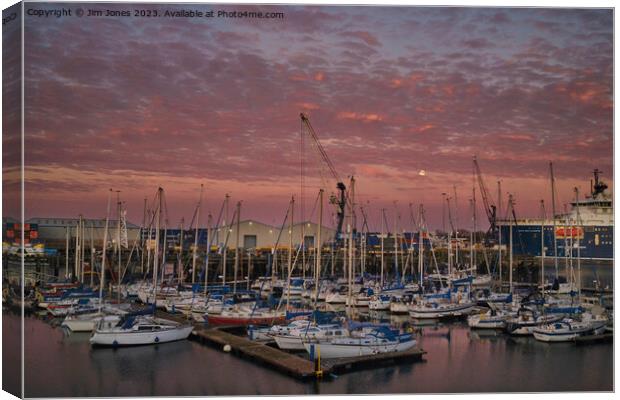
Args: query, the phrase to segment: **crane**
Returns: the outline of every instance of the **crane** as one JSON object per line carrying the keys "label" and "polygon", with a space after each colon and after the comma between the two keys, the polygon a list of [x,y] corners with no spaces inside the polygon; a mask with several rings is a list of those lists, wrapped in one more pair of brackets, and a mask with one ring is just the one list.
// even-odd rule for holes
{"label": "crane", "polygon": [[347,202],[346,187],[324,149],[319,140],[319,139],[308,118],[304,113],[300,113],[301,123],[306,127],[314,145],[323,161],[327,166],[331,175],[337,182],[336,187],[338,191],[338,195],[331,194],[330,199],[330,203],[336,205],[337,209],[337,227],[335,236],[336,240],[340,237],[342,230],[343,223],[345,215],[345,209]]}
{"label": "crane", "polygon": [[487,233],[493,236],[496,232],[496,207],[488,191],[484,182],[476,156],[474,156],[473,160],[475,179],[477,180],[480,190],[483,201],[484,207],[485,212],[489,221],[490,225],[489,229]]}

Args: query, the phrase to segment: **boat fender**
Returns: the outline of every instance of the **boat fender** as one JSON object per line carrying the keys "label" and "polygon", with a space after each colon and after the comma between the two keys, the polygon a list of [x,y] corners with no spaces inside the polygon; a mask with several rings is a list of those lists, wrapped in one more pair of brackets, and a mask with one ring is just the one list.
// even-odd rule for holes
{"label": "boat fender", "polygon": [[227,353],[229,353],[231,350],[232,349],[230,345],[228,344],[227,344],[223,346],[223,351]]}
{"label": "boat fender", "polygon": [[159,337],[155,337],[154,341],[156,342],[154,343],[159,343],[160,340]]}
{"label": "boat fender", "polygon": [[113,347],[118,347],[118,343],[115,339],[112,343]]}

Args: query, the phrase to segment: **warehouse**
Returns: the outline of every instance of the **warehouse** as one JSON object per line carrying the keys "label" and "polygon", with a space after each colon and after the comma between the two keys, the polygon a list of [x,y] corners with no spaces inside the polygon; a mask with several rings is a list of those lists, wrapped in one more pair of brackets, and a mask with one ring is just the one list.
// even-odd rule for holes
{"label": "warehouse", "polygon": [[[290,242],[289,229],[288,225],[283,229],[253,220],[244,220],[239,223],[239,245],[246,249],[270,249],[277,243],[280,248],[288,247]],[[47,218],[31,218],[26,223],[38,227],[38,241],[44,244],[46,248],[64,248],[68,231],[72,243],[74,239],[79,218],[57,218],[49,217]],[[297,247],[302,241],[303,235],[306,248],[313,249],[318,238],[318,224],[311,222],[295,223],[292,230],[293,245]],[[233,249],[237,246],[237,223],[224,227],[214,228],[212,246],[221,247],[226,246]],[[103,242],[105,223],[105,219],[84,219],[85,233],[85,240],[89,245],[92,237],[95,247],[100,248]],[[140,236],[140,227],[127,221],[127,237],[130,244],[134,242]],[[166,234],[168,246],[175,246],[179,244],[180,229],[167,229]],[[207,248],[208,238],[208,231],[207,227],[200,227],[199,232],[198,248],[203,249]],[[117,236],[118,220],[110,220],[108,237],[109,243],[115,243]],[[334,238],[334,230],[327,227],[321,227],[321,242],[326,243]],[[194,230],[184,230],[184,248],[188,249],[194,243]],[[148,237],[148,233],[145,229],[143,237]],[[151,230],[151,237],[155,238],[155,232]]]}
{"label": "warehouse", "polygon": [[[32,218],[26,221],[27,224],[34,225],[38,227],[38,240],[48,248],[65,248],[68,230],[70,238],[75,238],[79,218],[50,218]],[[103,242],[105,226],[105,219],[84,219],[85,240],[89,245],[92,237],[94,246],[100,248]],[[131,244],[139,236],[140,227],[127,221],[127,236]],[[109,220],[109,233],[108,240],[115,243],[118,223],[117,220]]]}

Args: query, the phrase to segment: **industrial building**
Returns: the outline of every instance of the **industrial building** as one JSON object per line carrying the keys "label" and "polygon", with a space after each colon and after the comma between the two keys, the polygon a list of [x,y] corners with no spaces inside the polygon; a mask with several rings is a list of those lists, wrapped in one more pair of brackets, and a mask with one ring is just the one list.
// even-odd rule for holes
{"label": "industrial building", "polygon": [[[31,218],[25,222],[32,227],[36,227],[38,231],[38,241],[49,248],[64,248],[66,245],[67,233],[70,239],[75,238],[78,224],[80,218],[49,218]],[[84,241],[90,245],[92,239],[94,246],[100,248],[103,242],[105,227],[105,219],[83,219],[85,234]],[[130,243],[139,238],[140,227],[127,221],[127,236]],[[108,240],[112,242],[116,242],[116,232],[118,224],[117,220],[109,220],[108,225]]]}
{"label": "industrial building", "polygon": [[[237,239],[237,223],[212,229],[213,240],[208,240],[209,229],[205,227],[199,228],[198,241],[198,248],[203,251],[210,243],[212,247],[226,247],[230,249],[236,248],[238,239],[241,248],[261,250],[270,249],[276,245],[281,248],[287,248],[290,243],[290,226],[286,225],[283,229],[254,220],[244,220],[239,223],[239,234]],[[36,241],[51,249],[65,249],[68,235],[71,248],[75,239],[79,218],[60,218],[48,217],[46,218],[32,218],[26,221],[28,229],[35,232]],[[297,247],[303,240],[307,249],[313,249],[318,239],[318,225],[313,222],[301,222],[293,225],[292,232],[292,240],[293,246]],[[88,247],[91,241],[96,248],[101,248],[104,239],[105,219],[84,219],[84,240]],[[165,231],[167,247],[175,247],[179,245],[181,234],[180,229],[161,229],[160,234],[163,239]],[[130,246],[140,238],[141,232],[140,227],[127,221],[127,236]],[[110,244],[116,242],[118,224],[117,220],[110,220],[108,224],[108,240]],[[184,248],[188,249],[193,246],[195,230],[184,230],[183,236]],[[334,229],[323,226],[321,230],[321,240],[323,244],[333,239],[335,233]],[[11,241],[6,234],[8,225],[12,229],[16,222],[4,220],[4,241]],[[142,238],[155,237],[155,230],[142,229]],[[16,233],[11,234],[16,237],[20,235]]]}

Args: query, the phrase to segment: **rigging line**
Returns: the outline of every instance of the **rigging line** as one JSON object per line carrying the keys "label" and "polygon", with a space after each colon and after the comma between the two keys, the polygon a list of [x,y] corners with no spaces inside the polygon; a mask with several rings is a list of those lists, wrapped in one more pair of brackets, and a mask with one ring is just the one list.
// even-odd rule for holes
{"label": "rigging line", "polygon": [[287,222],[290,211],[290,206],[291,208],[290,202],[285,216],[285,217],[278,234],[276,241],[273,246],[274,251],[277,250],[277,246],[279,245],[281,236]]}
{"label": "rigging line", "polygon": [[317,204],[318,206],[318,201],[320,196],[320,192],[315,199],[315,201],[310,215],[308,219],[308,221],[311,221],[313,217],[316,210]]}
{"label": "rigging line", "polygon": [[312,152],[314,155],[316,163],[318,166],[318,170],[320,179],[323,186],[322,188],[326,189],[326,190],[332,186],[333,185],[328,184],[328,182],[329,178],[326,178],[326,168],[322,158],[320,157],[319,156],[320,150],[317,145],[314,141],[310,141],[311,145],[315,150],[316,148],[316,152]]}
{"label": "rigging line", "polygon": [[[237,218],[237,210],[236,207],[232,217],[231,222],[226,228],[226,236],[223,248],[227,248],[228,242],[232,228],[234,222],[235,224],[235,218]],[[223,256],[220,263],[222,267],[223,268]],[[219,272],[219,266],[217,271]],[[222,271],[223,273],[223,269],[222,268]]]}
{"label": "rigging line", "polygon": [[190,230],[194,229],[194,223],[196,219],[196,216],[198,211],[199,205],[197,204],[194,210],[194,212],[190,223],[188,227],[188,230]]}
{"label": "rigging line", "polygon": [[300,145],[301,149],[300,150],[300,186],[301,184],[300,193],[301,197],[300,201],[301,211],[301,220],[304,220],[305,196],[305,167],[304,163],[305,159],[305,147],[304,143],[303,120],[300,119]]}

